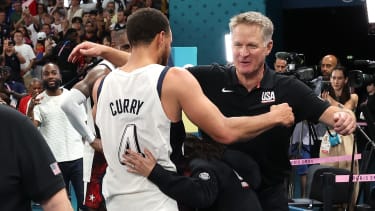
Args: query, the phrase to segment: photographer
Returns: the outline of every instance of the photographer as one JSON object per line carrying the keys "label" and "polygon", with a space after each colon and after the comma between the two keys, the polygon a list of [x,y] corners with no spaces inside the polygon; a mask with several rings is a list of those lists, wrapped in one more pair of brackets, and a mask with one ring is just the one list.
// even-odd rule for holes
{"label": "photographer", "polygon": [[280,58],[276,57],[275,63],[274,64],[274,68],[276,72],[281,73],[285,73],[287,71],[288,63],[287,65],[287,60]]}

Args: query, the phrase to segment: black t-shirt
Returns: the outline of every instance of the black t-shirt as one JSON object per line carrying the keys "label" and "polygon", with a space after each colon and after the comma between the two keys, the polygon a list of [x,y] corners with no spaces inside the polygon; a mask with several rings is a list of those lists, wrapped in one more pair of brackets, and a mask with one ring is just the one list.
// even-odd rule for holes
{"label": "black t-shirt", "polygon": [[[262,114],[270,111],[272,105],[283,103],[287,103],[292,107],[296,123],[302,120],[308,120],[316,123],[322,114],[330,105],[319,98],[307,85],[293,77],[277,74],[266,67],[263,78],[260,83],[260,87],[248,92],[245,87],[239,84],[234,67],[227,67],[216,65],[190,67],[189,70],[198,80],[205,94],[220,110],[226,116],[248,116]],[[275,127],[248,141],[231,145],[230,148],[242,151],[252,156],[259,165],[262,176],[262,188],[266,188],[276,184],[283,183],[285,176],[289,175],[291,167],[288,156],[289,140],[294,127],[288,128],[279,126]]]}
{"label": "black t-shirt", "polygon": [[0,195],[1,201],[0,206],[0,210],[31,211],[31,200],[38,202],[44,201],[52,196],[61,189],[65,187],[64,181],[55,159],[43,137],[28,118],[17,111],[5,105],[0,105],[0,159],[2,163],[0,174]]}
{"label": "black t-shirt", "polygon": [[21,76],[21,64],[16,54],[13,54],[9,56],[6,53],[5,55],[5,65],[11,67],[11,75],[10,80],[18,81],[23,83],[23,79]]}

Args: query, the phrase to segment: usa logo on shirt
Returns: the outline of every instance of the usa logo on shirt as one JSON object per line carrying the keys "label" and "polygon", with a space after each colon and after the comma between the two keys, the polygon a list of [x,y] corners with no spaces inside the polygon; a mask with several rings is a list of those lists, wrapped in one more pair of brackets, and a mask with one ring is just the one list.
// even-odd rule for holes
{"label": "usa logo on shirt", "polygon": [[274,91],[264,91],[263,93],[262,91],[261,102],[262,103],[276,102],[275,101],[275,95]]}

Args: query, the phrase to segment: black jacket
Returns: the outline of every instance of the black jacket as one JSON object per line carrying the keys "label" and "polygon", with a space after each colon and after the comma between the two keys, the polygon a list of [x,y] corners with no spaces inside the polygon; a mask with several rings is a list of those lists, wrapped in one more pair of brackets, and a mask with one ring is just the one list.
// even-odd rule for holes
{"label": "black jacket", "polygon": [[262,210],[254,189],[259,188],[261,179],[257,164],[248,156],[242,152],[230,150],[226,150],[222,159],[205,160],[197,158],[192,160],[189,164],[191,172],[190,177],[178,175],[177,173],[165,170],[161,166],[157,164],[149,176],[149,180],[158,186],[162,192],[174,199],[180,204],[203,211],[226,211],[239,210],[244,211],[248,210],[255,211]]}

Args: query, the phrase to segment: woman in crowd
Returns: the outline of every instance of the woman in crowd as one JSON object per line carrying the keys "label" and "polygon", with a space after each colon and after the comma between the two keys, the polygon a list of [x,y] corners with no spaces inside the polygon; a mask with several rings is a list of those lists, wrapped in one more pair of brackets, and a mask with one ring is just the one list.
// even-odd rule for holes
{"label": "woman in crowd", "polygon": [[[328,101],[331,105],[349,109],[355,112],[358,102],[358,95],[354,93],[351,93],[350,88],[348,82],[348,72],[344,66],[336,66],[333,70],[330,76],[330,86],[327,91],[322,92],[322,98]],[[353,145],[355,145],[354,153],[357,153],[357,147],[354,141],[354,136],[353,134],[345,136],[339,135],[328,129],[326,133],[323,137],[320,149],[320,157],[329,157],[334,156],[353,155]],[[353,167],[351,160],[347,161],[342,161],[331,163],[327,163],[323,165],[334,166],[332,167],[341,168],[353,171],[353,174],[358,174],[359,170],[358,161],[354,161]],[[355,205],[358,192],[358,183],[356,183],[353,189],[353,193],[352,198],[351,205]]]}

